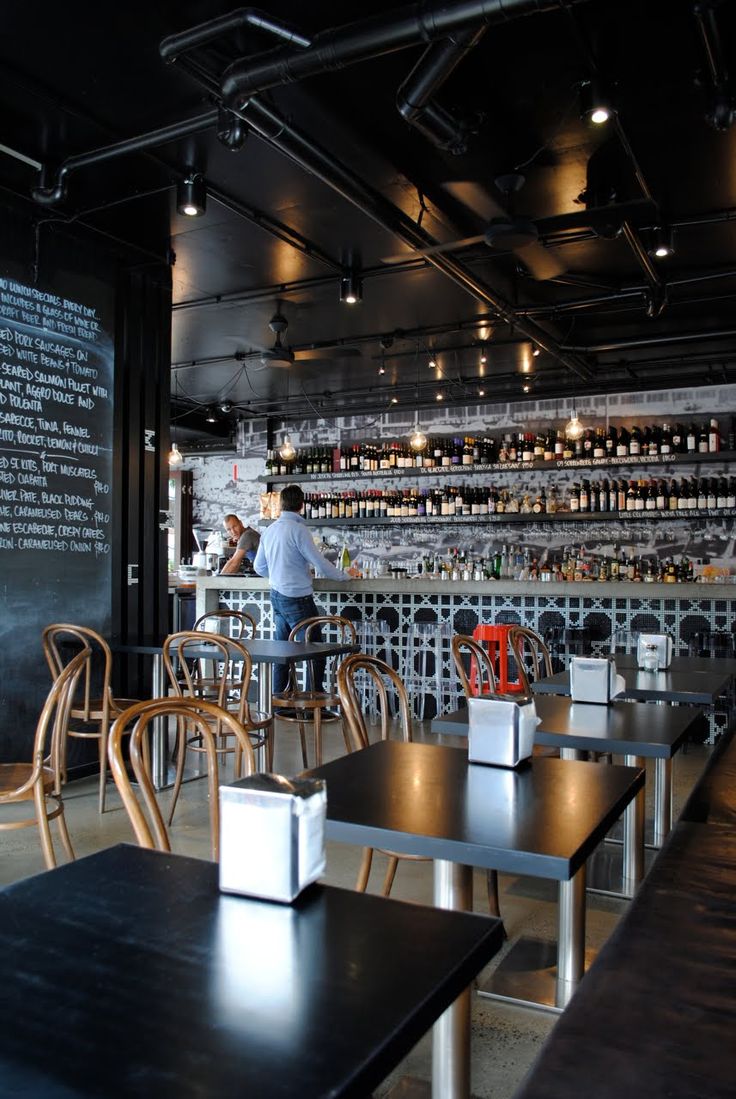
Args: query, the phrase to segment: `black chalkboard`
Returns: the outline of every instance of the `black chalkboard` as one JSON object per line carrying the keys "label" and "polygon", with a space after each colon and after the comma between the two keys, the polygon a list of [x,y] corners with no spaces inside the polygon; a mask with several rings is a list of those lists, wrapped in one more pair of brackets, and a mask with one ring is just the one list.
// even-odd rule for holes
{"label": "black chalkboard", "polygon": [[40,636],[44,625],[62,621],[87,625],[105,633],[110,629],[111,581],[113,393],[112,288],[89,277],[57,272],[53,286],[30,285],[0,266],[0,761],[28,758],[34,727],[51,680],[42,655]]}

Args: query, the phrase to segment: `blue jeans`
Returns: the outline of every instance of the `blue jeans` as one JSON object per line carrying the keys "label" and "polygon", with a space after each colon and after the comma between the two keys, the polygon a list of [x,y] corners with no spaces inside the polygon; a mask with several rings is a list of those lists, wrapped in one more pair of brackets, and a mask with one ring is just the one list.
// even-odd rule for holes
{"label": "blue jeans", "polygon": [[[313,617],[322,613],[316,605],[312,595],[300,597],[288,597],[272,589],[270,595],[275,627],[275,640],[287,640],[292,629],[303,619]],[[285,690],[288,680],[288,665],[275,664],[273,670],[273,692],[278,695]],[[325,659],[310,661],[311,677],[313,681],[310,685],[314,690],[322,690],[325,670]],[[314,631],[312,641],[322,641],[322,633],[319,629]]]}

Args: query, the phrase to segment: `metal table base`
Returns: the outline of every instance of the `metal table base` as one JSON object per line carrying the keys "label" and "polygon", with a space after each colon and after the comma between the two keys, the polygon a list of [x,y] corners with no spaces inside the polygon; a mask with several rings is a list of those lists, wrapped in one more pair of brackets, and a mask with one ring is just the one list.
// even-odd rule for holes
{"label": "metal table base", "polygon": [[582,867],[570,880],[559,882],[558,941],[555,953],[554,944],[522,939],[513,946],[487,981],[478,991],[479,996],[557,1013],[561,1013],[568,1004],[592,957],[585,952],[585,912],[586,868]]}

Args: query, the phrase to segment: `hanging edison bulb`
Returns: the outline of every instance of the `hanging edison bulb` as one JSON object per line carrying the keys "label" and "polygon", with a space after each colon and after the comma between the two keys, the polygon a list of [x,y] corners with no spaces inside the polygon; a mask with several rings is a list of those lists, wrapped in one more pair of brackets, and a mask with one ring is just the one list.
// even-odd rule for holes
{"label": "hanging edison bulb", "polygon": [[583,435],[585,430],[584,426],[578,417],[576,410],[573,408],[571,416],[565,427],[564,432],[567,439],[574,441],[580,439]]}
{"label": "hanging edison bulb", "polygon": [[409,445],[412,450],[416,452],[420,452],[426,449],[428,441],[426,434],[421,429],[417,422],[409,439]]}
{"label": "hanging edison bulb", "polygon": [[183,457],[175,441],[173,442],[168,456],[168,462],[169,466],[179,466],[183,461]]}
{"label": "hanging edison bulb", "polygon": [[288,462],[292,461],[296,455],[296,450],[292,443],[289,435],[285,433],[282,445],[278,451],[280,457],[283,461]]}

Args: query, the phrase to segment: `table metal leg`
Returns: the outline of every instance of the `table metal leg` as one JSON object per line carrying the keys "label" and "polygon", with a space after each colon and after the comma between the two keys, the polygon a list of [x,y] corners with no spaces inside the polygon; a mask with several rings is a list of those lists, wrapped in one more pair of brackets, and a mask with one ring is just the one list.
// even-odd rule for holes
{"label": "table metal leg", "polygon": [[654,813],[654,846],[660,849],[670,831],[672,820],[672,779],[673,763],[672,759],[656,758],[655,763]]}
{"label": "table metal leg", "polygon": [[[471,991],[468,987],[443,1014],[435,1024],[433,1030],[432,1071],[432,1099],[466,1099],[470,1094],[470,1033]],[[472,911],[472,898],[473,880],[471,867],[442,860],[434,860],[434,906],[446,909]]]}
{"label": "table metal leg", "polygon": [[[625,896],[633,897],[643,877],[644,865],[645,790],[643,786],[627,807],[624,814],[623,859],[623,874],[622,891]],[[624,765],[642,769],[645,761],[640,757],[629,755],[624,757]]]}
{"label": "table metal leg", "polygon": [[[154,720],[153,724],[152,747],[152,779],[155,791],[163,789],[168,785],[167,778],[168,727],[166,718],[160,717]],[[152,680],[152,698],[165,698],[163,655],[157,652],[153,657]]]}
{"label": "table metal leg", "polygon": [[272,713],[272,665],[265,661],[258,663],[258,710],[266,715]]}
{"label": "table metal leg", "polygon": [[586,870],[584,864],[570,880],[559,883],[558,944],[556,1006],[561,1009],[567,1005],[585,971],[585,904]]}

